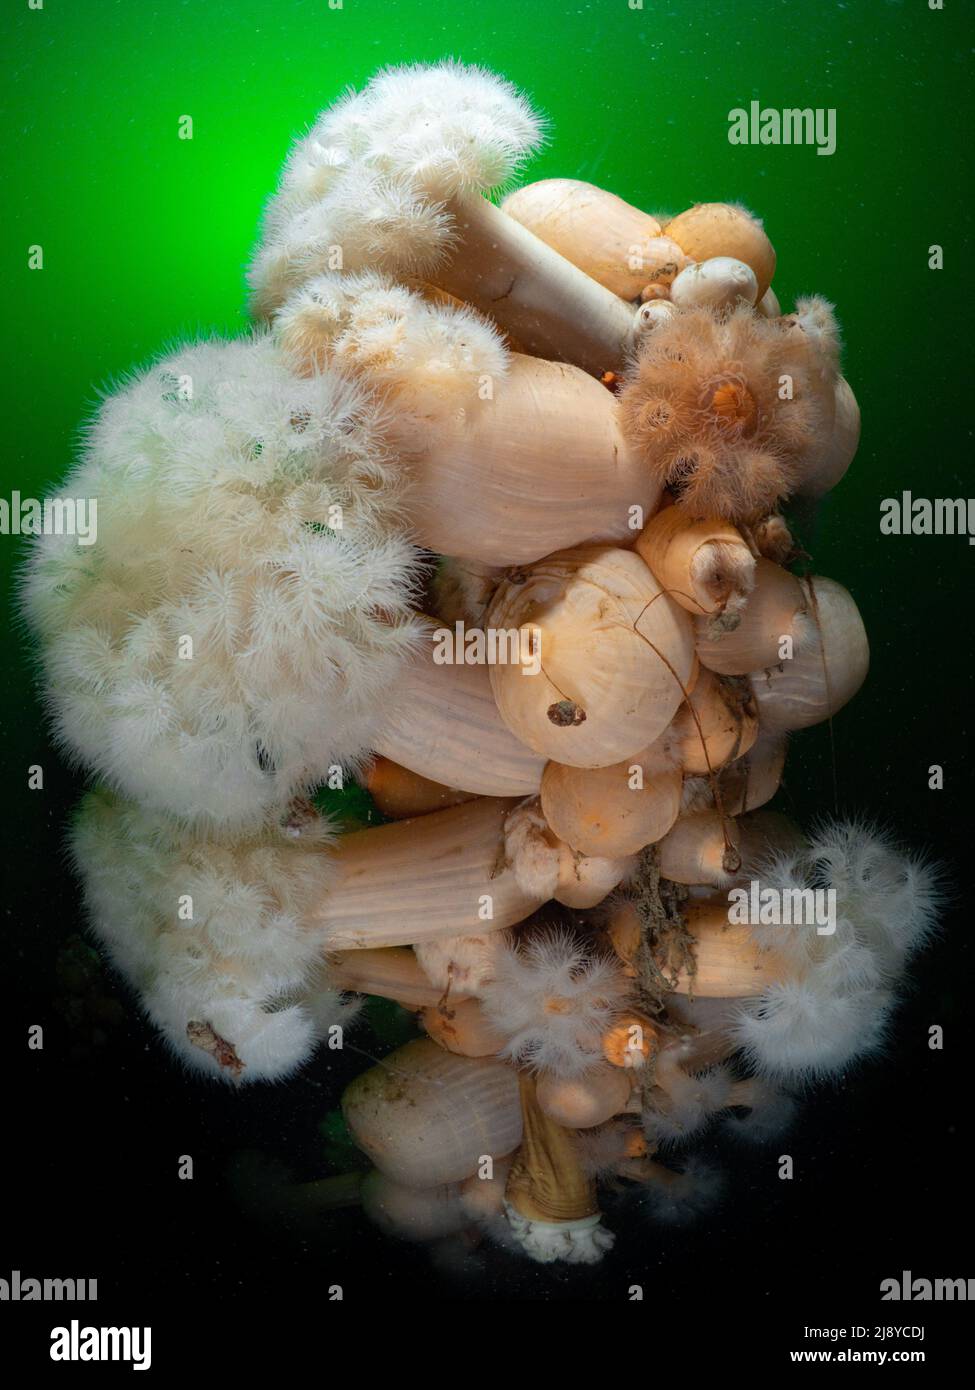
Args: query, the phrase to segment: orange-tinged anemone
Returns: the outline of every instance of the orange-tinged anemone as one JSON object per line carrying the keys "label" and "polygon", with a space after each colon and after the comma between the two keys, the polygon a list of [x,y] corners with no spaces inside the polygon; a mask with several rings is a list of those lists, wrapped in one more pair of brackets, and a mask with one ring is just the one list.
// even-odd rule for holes
{"label": "orange-tinged anemone", "polygon": [[604,1036],[602,1043],[603,1057],[616,1067],[640,1068],[645,1065],[656,1047],[656,1035],[649,1021],[634,1014],[626,1014],[614,1023]]}
{"label": "orange-tinged anemone", "polygon": [[754,433],[758,418],[758,408],[754,397],[743,381],[727,380],[720,383],[711,391],[705,409],[709,410],[718,426],[728,431],[736,430],[744,436]]}
{"label": "orange-tinged anemone", "polygon": [[[833,414],[833,385],[836,373],[835,334],[799,332],[789,320],[765,320],[743,305],[727,313],[703,307],[679,311],[646,335],[619,397],[625,431],[657,477],[674,492],[677,503],[699,517],[715,515],[743,522],[766,514],[797,487],[804,455],[829,435]],[[831,314],[824,301],[816,301],[819,314]]]}
{"label": "orange-tinged anemone", "polygon": [[625,1158],[639,1158],[647,1156],[649,1148],[645,1135],[634,1129],[627,1133],[624,1140],[623,1150]]}

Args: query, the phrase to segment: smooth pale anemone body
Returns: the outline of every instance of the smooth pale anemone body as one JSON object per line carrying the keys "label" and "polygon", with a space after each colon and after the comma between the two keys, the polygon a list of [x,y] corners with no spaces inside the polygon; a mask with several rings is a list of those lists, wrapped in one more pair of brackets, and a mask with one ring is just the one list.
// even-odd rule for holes
{"label": "smooth pale anemone body", "polygon": [[[625,435],[641,451],[649,469],[674,492],[678,505],[699,518],[715,515],[734,521],[757,519],[796,490],[801,481],[803,460],[832,429],[836,367],[835,334],[793,331],[786,320],[762,319],[746,304],[727,312],[701,308],[677,311],[641,339],[639,353],[619,396]],[[818,321],[833,318],[825,301],[818,301]]]}
{"label": "smooth pale anemone body", "polygon": [[499,956],[509,947],[510,934],[504,930],[477,936],[443,938],[416,945],[414,951],[425,976],[446,995],[477,996],[494,976]]}
{"label": "smooth pale anemone body", "polygon": [[207,838],[179,828],[167,817],[146,812],[106,791],[95,791],[85,799],[72,832],[70,852],[80,876],[91,926],[116,968],[138,992],[145,1011],[177,1056],[191,1069],[234,1082],[281,1079],[302,1065],[331,1025],[350,1022],[356,1009],[329,988],[322,969],[325,932],[310,916],[334,876],[328,849],[334,837],[326,823],[313,816],[289,828],[275,826],[233,837]]}
{"label": "smooth pale anemone body", "polygon": [[299,378],[269,336],[200,344],[163,359],[106,400],[92,425],[85,457],[65,484],[72,493],[99,499],[97,542],[82,548],[71,535],[37,537],[24,581],[24,609],[39,638],[47,698],[59,742],[72,758],[141,804],[195,825],[232,828],[256,824],[322,780],[335,763],[349,767],[368,750],[388,688],[419,639],[411,608],[416,558],[402,519],[403,474],[387,448],[383,410],[368,393],[333,370]]}

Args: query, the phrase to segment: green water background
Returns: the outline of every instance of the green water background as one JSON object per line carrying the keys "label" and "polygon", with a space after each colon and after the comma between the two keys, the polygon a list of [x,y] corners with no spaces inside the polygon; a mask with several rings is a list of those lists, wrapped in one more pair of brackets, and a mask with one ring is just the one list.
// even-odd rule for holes
{"label": "green water background", "polygon": [[[1,233],[7,313],[2,489],[41,497],[63,474],[93,395],[178,336],[245,329],[243,269],[289,141],[346,83],[360,84],[381,64],[452,56],[492,66],[525,89],[551,121],[551,139],[527,176],[571,175],[599,183],[647,210],[677,211],[697,200],[738,199],[762,215],[778,251],[777,291],[785,307],[800,293],[818,291],[836,303],[846,342],[845,369],[863,407],[863,440],[854,468],[827,503],[811,545],[817,569],[846,583],[861,605],[873,647],[873,670],[860,699],[835,724],[841,799],[911,821],[941,816],[937,795],[925,790],[928,765],[945,763],[948,801],[960,791],[971,669],[965,614],[975,553],[962,538],[881,538],[878,502],[907,488],[927,496],[964,496],[971,488],[970,222],[971,140],[964,121],[972,50],[963,4],[932,13],[924,0],[852,0],[848,3],[651,3],[635,11],[623,0],[584,4],[419,3],[415,0],[349,0],[337,11],[322,1],[158,4],[48,1],[40,12],[21,5],[10,26],[10,74],[0,96],[7,165]],[[828,158],[807,147],[734,147],[727,142],[728,112],[756,98],[765,106],[834,107],[838,150]],[[8,692],[0,709],[7,751],[48,766],[49,788],[65,773],[54,767],[30,697],[19,644],[11,632],[7,647]],[[797,740],[788,782],[804,810],[832,800],[822,729]],[[44,813],[16,769],[4,789],[19,819]],[[27,269],[27,247],[44,246],[44,270]],[[0,537],[4,578],[20,547]],[[946,248],[942,272],[926,267],[933,242]],[[183,115],[193,117],[193,140],[177,138]]]}
{"label": "green water background", "polygon": [[[180,336],[245,329],[243,269],[290,140],[348,83],[361,84],[379,65],[451,56],[492,66],[526,90],[551,121],[551,140],[525,175],[586,178],[649,210],[677,211],[697,200],[739,199],[763,216],[779,256],[775,288],[787,308],[798,293],[820,292],[836,303],[846,342],[845,371],[863,407],[863,441],[853,469],[824,506],[810,544],[817,570],[848,585],[861,607],[872,644],[872,672],[860,696],[834,721],[839,805],[886,819],[911,840],[951,860],[962,904],[969,852],[972,576],[975,554],[964,538],[881,537],[879,501],[906,488],[929,497],[966,496],[972,489],[971,216],[971,27],[966,5],[949,0],[940,13],[921,0],[723,0],[630,6],[623,0],[588,3],[422,3],[418,0],[347,0],[340,11],[321,0],[171,4],[45,1],[42,11],[14,5],[6,15],[8,72],[0,93],[6,169],[0,239],[5,288],[4,423],[0,491],[40,496],[58,481],[75,452],[79,424],[97,392]],[[11,619],[6,639],[0,729],[8,766],[2,784],[10,881],[4,905],[25,988],[45,979],[51,938],[77,927],[76,890],[60,859],[61,828],[82,784],[53,754],[34,700],[20,635]],[[960,1029],[968,1011],[956,981],[971,964],[962,911],[959,926],[919,972],[919,994],[906,1008],[892,1065],[919,1077],[916,1121],[952,1161],[948,1122],[924,1052],[927,1020]],[[835,107],[837,153],[821,158],[812,148],[732,147],[727,140],[728,112],[756,98],[765,106]],[[794,738],[782,804],[804,822],[834,808],[831,735],[825,726]],[[892,1090],[874,1099],[874,1141],[899,1144]],[[835,1103],[827,1120],[857,1146],[855,1117]],[[45,792],[26,790],[27,765],[45,765]],[[945,791],[927,790],[928,767],[944,764]],[[5,582],[19,543],[0,536]],[[28,246],[44,245],[44,270],[27,269]],[[928,270],[928,247],[944,245],[945,269]],[[193,117],[193,141],[177,138],[183,115]]]}

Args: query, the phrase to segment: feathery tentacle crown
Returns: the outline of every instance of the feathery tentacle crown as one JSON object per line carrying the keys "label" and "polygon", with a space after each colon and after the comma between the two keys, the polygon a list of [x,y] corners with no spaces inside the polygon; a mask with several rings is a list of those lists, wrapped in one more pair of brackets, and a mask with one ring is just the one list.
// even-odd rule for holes
{"label": "feathery tentacle crown", "polygon": [[403,409],[414,422],[476,405],[482,380],[501,381],[508,370],[510,355],[497,329],[465,304],[438,304],[376,272],[368,271],[348,275],[324,274],[315,277],[288,299],[273,319],[276,336],[299,370],[317,370],[333,364],[353,375],[362,375],[372,387],[381,392],[392,414],[395,429]]}
{"label": "feathery tentacle crown", "polygon": [[334,370],[300,378],[269,336],[249,340],[198,344],[163,359],[104,402],[91,428],[85,456],[67,482],[71,490],[99,501],[97,542],[86,549],[69,536],[38,536],[30,556],[23,597],[27,613],[39,635],[48,701],[59,741],[68,754],[140,804],[198,826],[232,829],[254,825],[367,750],[388,687],[419,634],[409,608],[416,557],[401,524],[402,475],[386,446],[384,413],[369,394]]}
{"label": "feathery tentacle crown", "polygon": [[280,1079],[301,1064],[331,1024],[350,1021],[355,1010],[328,988],[321,975],[322,931],[310,924],[310,911],[326,891],[334,871],[330,856],[323,852],[333,838],[326,823],[310,817],[297,834],[269,826],[252,833],[212,839],[178,828],[169,817],[145,812],[103,790],[86,796],[72,832],[71,853],[82,881],[92,928],[117,969],[139,993],[144,1009],[176,1054],[191,1069],[234,1082]]}
{"label": "feathery tentacle crown", "polygon": [[837,373],[838,335],[830,306],[824,300],[806,300],[789,320],[762,319],[746,304],[726,312],[704,307],[677,311],[641,339],[638,353],[619,398],[625,432],[659,480],[674,491],[678,504],[700,518],[716,514],[732,521],[745,521],[766,514],[797,488],[803,458],[831,433],[834,408],[833,388]]}
{"label": "feathery tentacle crown", "polygon": [[787,893],[829,888],[836,892],[836,927],[833,935],[820,935],[810,925],[751,927],[759,942],[782,954],[790,966],[786,977],[743,1006],[731,1035],[755,1070],[774,1079],[808,1080],[837,1070],[881,1047],[899,981],[909,958],[931,936],[942,899],[938,870],[920,858],[903,851],[884,833],[857,822],[827,822],[813,832],[806,849],[775,857],[760,875],[762,884]]}
{"label": "feathery tentacle crown", "polygon": [[543,125],[525,98],[508,82],[485,70],[448,61],[429,66],[413,65],[381,71],[359,93],[351,91],[324,112],[290,154],[279,188],[267,209],[262,240],[250,271],[255,315],[269,317],[295,288],[322,271],[375,269],[424,276],[448,254],[452,238],[450,214],[443,203],[457,192],[485,193],[510,179],[523,159],[540,144]]}
{"label": "feathery tentacle crown", "polygon": [[481,987],[482,1006],[489,1021],[507,1040],[503,1054],[524,1065],[567,1077],[578,1076],[602,1062],[603,1035],[630,999],[631,986],[614,958],[595,955],[569,929],[541,932],[519,946],[508,943],[494,961],[493,977]]}

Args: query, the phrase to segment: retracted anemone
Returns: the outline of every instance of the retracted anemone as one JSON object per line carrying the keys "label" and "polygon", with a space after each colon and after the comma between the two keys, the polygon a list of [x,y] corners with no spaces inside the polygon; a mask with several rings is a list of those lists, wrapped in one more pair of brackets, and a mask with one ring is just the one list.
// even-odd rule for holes
{"label": "retracted anemone", "polygon": [[593,278],[625,300],[637,300],[646,286],[668,286],[689,261],[677,244],[662,235],[659,221],[604,189],[578,180],[559,178],[533,182],[509,194],[502,204],[504,211]]}
{"label": "retracted anemone", "polygon": [[508,181],[541,140],[542,124],[526,99],[507,82],[484,70],[448,63],[388,69],[323,113],[290,157],[280,186],[267,211],[263,239],[250,270],[255,315],[269,318],[292,292],[322,271],[380,269],[398,278],[417,277],[487,312],[529,352],[573,362],[597,374],[619,367],[636,327],[633,307],[598,283],[481,195]]}
{"label": "retracted anemone", "polygon": [[817,331],[808,332],[786,326],[786,321],[762,319],[747,305],[723,313],[709,308],[678,310],[645,334],[620,398],[624,432],[659,482],[673,489],[678,505],[695,517],[720,516],[736,522],[762,518],[801,484],[804,461],[832,431],[836,369],[830,339],[818,321],[830,313],[824,302],[817,302]]}
{"label": "retracted anemone", "polygon": [[750,267],[756,279],[757,300],[761,300],[769,289],[776,266],[775,251],[764,230],[762,221],[740,204],[716,203],[697,204],[669,220],[664,219],[663,233],[680,247],[687,257],[700,264],[714,257],[731,257]]}
{"label": "retracted anemone", "polygon": [[299,826],[269,826],[253,834],[217,840],[180,829],[166,816],[150,814],[101,789],[85,798],[71,834],[71,854],[82,881],[90,927],[116,968],[139,995],[146,1014],[178,1057],[190,1068],[235,1083],[280,1079],[301,1065],[333,1024],[351,1022],[355,1010],[330,989],[322,968],[323,931],[309,916],[331,882],[330,831],[325,822],[310,816]]}
{"label": "retracted anemone", "polygon": [[416,1039],[388,1054],[378,1064],[352,1081],[342,1096],[342,1110],[352,1138],[385,1176],[408,1187],[421,1189],[461,1182],[477,1174],[486,1156],[496,1161],[513,1153],[521,1142],[523,1130],[517,1073],[512,1068],[493,1058],[473,1058],[455,1055],[429,1039]]}
{"label": "retracted anemone", "polygon": [[748,1108],[730,1112],[724,1120],[723,1131],[749,1144],[760,1145],[778,1138],[789,1129],[796,1117],[797,1105],[793,1096],[787,1091],[770,1085],[765,1079],[755,1077],[748,1083],[752,1092]]}
{"label": "retracted anemone", "polygon": [[939,871],[929,863],[900,849],[886,834],[859,822],[830,822],[813,833],[807,850],[777,855],[760,874],[761,887],[802,895],[817,889],[835,892],[835,931],[822,935],[814,925],[751,926],[751,932],[761,946],[775,951],[787,966],[784,975],[743,1006],[731,1034],[757,1072],[778,1081],[807,1080],[833,1072],[880,1049],[909,957],[932,935],[942,900]]}
{"label": "retracted anemone", "polygon": [[418,560],[402,515],[404,478],[386,443],[384,415],[369,392],[332,369],[301,378],[269,337],[187,346],[141,373],[105,401],[91,426],[85,456],[66,482],[68,491],[98,499],[97,541],[84,547],[67,535],[40,535],[31,548],[24,585],[24,608],[38,636],[48,705],[61,746],[79,763],[137,802],[203,828],[253,826],[326,777],[332,764],[351,765],[368,750],[387,692],[418,642],[419,629],[410,608]]}
{"label": "retracted anemone", "polygon": [[[843,586],[823,576],[807,575],[800,583],[803,614],[797,613],[790,624],[781,626],[783,634],[791,629],[795,640],[792,659],[754,670],[750,680],[763,733],[770,735],[811,726],[835,715],[861,688],[869,670],[870,652],[863,620],[852,596]],[[701,661],[711,662],[717,644],[701,644]],[[765,591],[772,609],[776,602],[775,589],[783,587],[780,581]],[[745,641],[755,633],[745,632]]]}

